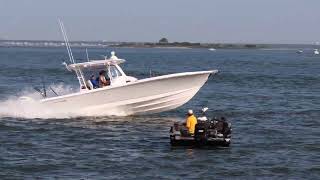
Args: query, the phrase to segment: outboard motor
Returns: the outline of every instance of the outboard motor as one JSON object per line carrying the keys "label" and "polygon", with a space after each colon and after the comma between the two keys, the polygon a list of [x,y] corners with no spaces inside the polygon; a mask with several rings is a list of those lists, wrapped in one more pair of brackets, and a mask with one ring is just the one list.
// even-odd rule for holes
{"label": "outboard motor", "polygon": [[208,123],[204,122],[200,122],[196,124],[195,129],[194,138],[197,143],[202,144],[202,145],[206,143],[208,136],[207,137],[208,133],[207,134],[208,130]]}
{"label": "outboard motor", "polygon": [[227,120],[223,117],[222,117],[220,121],[219,119],[215,125],[215,128],[218,134],[217,133],[218,137],[229,137],[231,133],[231,124],[225,121]]}
{"label": "outboard motor", "polygon": [[232,127],[231,129],[231,123],[226,123],[226,124],[223,134],[225,138],[230,138],[231,136]]}

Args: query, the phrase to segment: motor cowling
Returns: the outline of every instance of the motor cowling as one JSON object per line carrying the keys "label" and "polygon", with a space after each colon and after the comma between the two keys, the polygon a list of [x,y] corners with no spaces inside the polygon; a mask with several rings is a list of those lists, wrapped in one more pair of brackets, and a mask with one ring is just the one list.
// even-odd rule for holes
{"label": "motor cowling", "polygon": [[209,128],[208,123],[204,122],[200,122],[196,124],[195,129],[194,137],[196,142],[205,142],[207,140],[208,128]]}
{"label": "motor cowling", "polygon": [[231,124],[226,122],[227,121],[222,121],[220,120],[215,124],[215,128],[218,134],[222,134],[224,136],[222,137],[227,137],[231,135]]}

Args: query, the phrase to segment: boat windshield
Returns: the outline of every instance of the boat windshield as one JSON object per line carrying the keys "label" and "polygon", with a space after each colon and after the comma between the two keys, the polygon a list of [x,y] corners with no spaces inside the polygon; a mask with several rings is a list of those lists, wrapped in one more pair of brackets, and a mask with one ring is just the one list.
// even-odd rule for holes
{"label": "boat windshield", "polygon": [[112,65],[110,67],[110,75],[114,78],[119,77],[117,76],[122,76],[121,72],[120,72],[116,66]]}

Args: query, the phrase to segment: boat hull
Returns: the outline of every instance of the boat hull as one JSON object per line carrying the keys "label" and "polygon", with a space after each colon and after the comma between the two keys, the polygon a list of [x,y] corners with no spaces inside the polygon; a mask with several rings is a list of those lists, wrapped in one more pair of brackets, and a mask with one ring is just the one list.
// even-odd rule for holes
{"label": "boat hull", "polygon": [[171,110],[183,105],[191,99],[200,89],[205,83],[210,75],[215,73],[218,71],[198,71],[200,72],[179,73],[155,77],[145,79],[134,82],[128,83],[125,85],[113,87],[113,86],[82,92],[46,99],[41,102],[45,105],[68,113],[77,113],[78,115],[89,116],[115,115],[124,116],[139,114],[146,114],[157,113]]}

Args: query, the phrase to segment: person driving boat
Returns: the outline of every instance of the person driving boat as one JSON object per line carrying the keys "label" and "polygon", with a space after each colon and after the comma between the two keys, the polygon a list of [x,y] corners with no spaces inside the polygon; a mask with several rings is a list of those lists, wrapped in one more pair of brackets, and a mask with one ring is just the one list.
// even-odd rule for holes
{"label": "person driving boat", "polygon": [[188,109],[188,113],[187,116],[188,116],[186,120],[186,126],[188,129],[189,134],[193,135],[195,130],[195,127],[197,123],[197,119],[194,115],[193,112],[194,111],[190,109],[189,111]]}
{"label": "person driving boat", "polygon": [[110,81],[107,80],[105,76],[106,75],[106,71],[105,70],[101,70],[99,73],[99,86],[100,88],[110,85]]}

